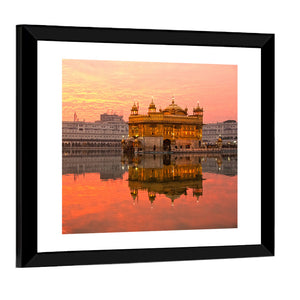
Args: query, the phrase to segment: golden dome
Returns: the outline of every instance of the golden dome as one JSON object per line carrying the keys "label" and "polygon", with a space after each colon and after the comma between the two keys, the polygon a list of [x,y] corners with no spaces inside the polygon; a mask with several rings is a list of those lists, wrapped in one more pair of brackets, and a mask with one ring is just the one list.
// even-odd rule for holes
{"label": "golden dome", "polygon": [[172,103],[167,107],[163,110],[163,113],[166,115],[170,114],[175,115],[187,115],[187,110],[185,110],[180,107],[176,104],[175,104],[174,100],[174,96],[172,99]]}
{"label": "golden dome", "polygon": [[153,101],[153,97],[152,100],[149,106],[149,109],[156,109],[156,107]]}
{"label": "golden dome", "polygon": [[193,109],[193,112],[197,114],[203,113],[203,107],[202,109],[199,105],[199,100],[197,103],[197,107]]}
{"label": "golden dome", "polygon": [[137,111],[138,109],[136,104],[134,101],[134,103],[131,110],[133,111]]}
{"label": "golden dome", "polygon": [[138,105],[136,105],[135,101],[131,109],[131,115],[138,115]]}
{"label": "golden dome", "polygon": [[151,113],[152,112],[156,112],[156,107],[153,101],[153,97],[152,96],[152,100],[148,108],[148,112]]}

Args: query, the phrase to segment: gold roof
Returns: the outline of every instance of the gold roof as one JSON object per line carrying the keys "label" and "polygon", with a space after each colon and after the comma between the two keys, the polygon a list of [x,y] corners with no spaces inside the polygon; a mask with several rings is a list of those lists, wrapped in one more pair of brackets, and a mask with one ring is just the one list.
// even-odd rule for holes
{"label": "gold roof", "polygon": [[195,112],[202,112],[203,110],[203,108],[200,108],[199,104],[199,100],[197,103],[197,107],[192,110]]}
{"label": "gold roof", "polygon": [[134,101],[134,103],[131,110],[133,111],[137,111],[138,109],[136,104]]}
{"label": "gold roof", "polygon": [[152,100],[152,101],[149,106],[149,109],[156,109],[156,107],[153,101],[153,97]]}
{"label": "gold roof", "polygon": [[175,104],[174,100],[174,96],[172,99],[172,103],[167,107],[163,110],[164,115],[165,114],[182,115],[187,115],[187,114],[186,110],[183,109],[176,104]]}

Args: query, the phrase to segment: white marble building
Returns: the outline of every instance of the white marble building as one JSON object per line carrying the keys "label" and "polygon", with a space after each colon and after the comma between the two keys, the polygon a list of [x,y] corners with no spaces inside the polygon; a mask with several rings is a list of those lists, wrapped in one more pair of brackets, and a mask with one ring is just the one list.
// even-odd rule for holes
{"label": "white marble building", "polygon": [[94,122],[89,122],[79,121],[74,114],[74,121],[62,121],[62,141],[63,147],[110,147],[117,146],[121,147],[121,141],[128,137],[128,124],[124,121],[122,116],[117,115],[101,114],[100,119]]}
{"label": "white marble building", "polygon": [[228,121],[221,122],[204,124],[203,126],[202,135],[202,140],[203,144],[215,144],[219,138],[220,136],[222,139],[222,143],[225,144],[237,144],[238,140],[238,126],[236,121],[234,120],[226,120]]}

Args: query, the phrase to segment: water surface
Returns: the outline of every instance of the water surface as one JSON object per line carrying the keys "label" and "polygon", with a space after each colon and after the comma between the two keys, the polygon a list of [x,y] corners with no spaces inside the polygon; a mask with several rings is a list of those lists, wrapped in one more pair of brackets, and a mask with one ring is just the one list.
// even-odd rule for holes
{"label": "water surface", "polygon": [[63,234],[80,233],[90,233],[172,230],[223,228],[237,228],[237,156],[182,154],[164,155],[152,154],[133,156],[125,156],[118,152],[88,152],[74,151],[63,153],[62,198],[62,230]]}

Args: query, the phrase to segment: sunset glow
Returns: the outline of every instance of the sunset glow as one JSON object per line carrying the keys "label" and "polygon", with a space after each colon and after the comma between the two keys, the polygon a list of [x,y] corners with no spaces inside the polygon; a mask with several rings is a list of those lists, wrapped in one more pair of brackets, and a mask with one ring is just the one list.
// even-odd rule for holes
{"label": "sunset glow", "polygon": [[187,107],[189,115],[198,102],[204,110],[204,123],[221,122],[229,119],[237,120],[237,65],[217,65],[174,63],[132,62],[110,61],[76,60],[62,60],[62,101],[63,121],[72,121],[75,112],[80,120],[91,122],[99,119],[101,113],[112,112],[123,115],[127,122],[133,102],[138,102],[141,114],[146,113],[153,96],[157,108],[164,108],[170,104],[173,95],[176,103],[183,108]]}

